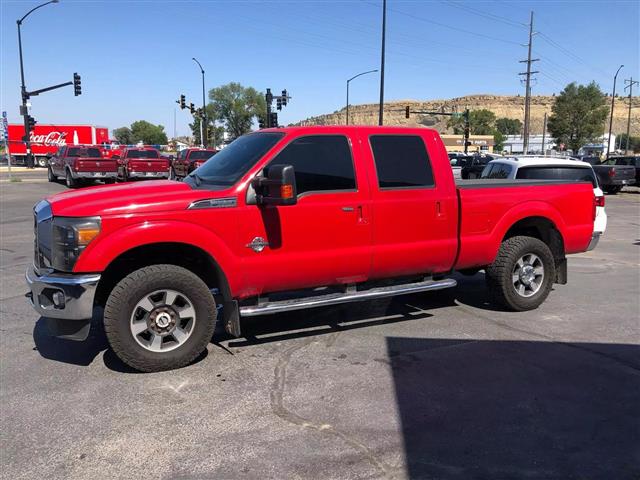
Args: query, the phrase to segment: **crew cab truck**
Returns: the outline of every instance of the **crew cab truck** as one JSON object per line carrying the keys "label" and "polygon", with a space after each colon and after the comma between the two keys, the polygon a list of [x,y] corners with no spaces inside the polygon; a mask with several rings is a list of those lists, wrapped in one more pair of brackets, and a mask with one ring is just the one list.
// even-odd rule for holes
{"label": "crew cab truck", "polygon": [[187,148],[182,150],[173,161],[171,166],[170,179],[174,179],[179,180],[184,178],[202,165],[217,153],[217,150],[212,149],[192,148]]}
{"label": "crew cab truck", "polygon": [[56,182],[60,177],[64,179],[68,188],[75,188],[86,182],[96,180],[102,180],[106,183],[114,183],[116,179],[117,168],[117,164],[115,160],[102,157],[99,147],[95,146],[62,146],[57,149],[54,155],[50,156],[48,162],[48,178],[49,182]]}
{"label": "crew cab truck", "polygon": [[240,137],[182,182],[156,181],[67,192],[50,197],[35,205],[35,262],[27,271],[28,295],[38,313],[47,319],[53,334],[78,340],[87,338],[94,306],[104,306],[103,325],[114,352],[128,365],[146,372],[182,367],[197,357],[210,341],[219,312],[227,333],[241,336],[241,317],[455,287],[452,271],[485,269],[489,292],[500,306],[517,311],[535,309],[546,299],[554,283],[567,283],[566,255],[593,249],[599,237],[593,235],[595,204],[592,183],[571,181],[479,180],[455,184],[444,145],[436,131],[429,129],[336,126],[268,129]]}
{"label": "crew cab truck", "polygon": [[118,161],[118,181],[126,182],[130,180],[141,179],[167,179],[169,176],[170,163],[169,159],[161,156],[156,148],[148,147],[137,147],[135,148],[125,148],[120,155],[114,155],[112,158]]}

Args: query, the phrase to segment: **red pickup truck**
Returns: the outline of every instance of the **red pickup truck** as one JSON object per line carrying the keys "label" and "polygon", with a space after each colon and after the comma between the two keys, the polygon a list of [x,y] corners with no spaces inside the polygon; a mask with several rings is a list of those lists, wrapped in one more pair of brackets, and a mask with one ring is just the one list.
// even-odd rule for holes
{"label": "red pickup truck", "polygon": [[64,177],[67,187],[74,188],[78,186],[83,182],[95,180],[103,180],[107,183],[112,183],[116,181],[117,163],[114,159],[103,158],[99,147],[95,146],[62,146],[57,149],[55,154],[48,158],[48,181],[53,182],[58,181],[58,177]]}
{"label": "red pickup truck", "polygon": [[592,184],[584,182],[513,180],[477,180],[456,187],[444,145],[435,130],[380,127],[303,127],[263,130],[239,138],[182,182],[156,181],[57,194],[35,205],[35,262],[25,273],[35,311],[49,318],[53,334],[80,340],[87,338],[93,306],[104,306],[104,329],[114,351],[126,364],[143,371],[155,371],[187,365],[205,349],[214,331],[219,305],[224,328],[239,337],[241,317],[455,287],[451,272],[484,269],[493,300],[507,309],[522,311],[539,307],[555,283],[567,283],[566,255],[593,249],[599,237],[593,234],[595,201]]}
{"label": "red pickup truck", "polygon": [[217,150],[212,149],[192,148],[188,148],[181,151],[172,163],[170,177],[172,179],[182,179],[204,164],[209,159],[217,153]]}
{"label": "red pickup truck", "polygon": [[169,173],[170,163],[169,159],[161,156],[156,148],[148,147],[137,147],[135,148],[125,148],[120,155],[114,155],[112,158],[118,161],[118,180],[125,182],[136,179],[165,179],[169,177]]}

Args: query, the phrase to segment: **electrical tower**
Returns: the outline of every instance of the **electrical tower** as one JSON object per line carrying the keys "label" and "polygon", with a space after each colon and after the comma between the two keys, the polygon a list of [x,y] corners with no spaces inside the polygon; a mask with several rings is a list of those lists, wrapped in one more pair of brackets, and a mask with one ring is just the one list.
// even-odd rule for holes
{"label": "electrical tower", "polygon": [[531,86],[531,76],[540,72],[531,70],[531,66],[533,62],[539,61],[539,59],[531,59],[532,51],[532,39],[534,34],[533,29],[533,18],[534,12],[531,10],[529,29],[529,40],[527,45],[528,49],[528,56],[527,60],[522,60],[518,63],[527,63],[527,71],[518,74],[526,76],[525,83],[525,104],[524,127],[523,153],[527,155],[529,146],[530,122],[530,108]]}

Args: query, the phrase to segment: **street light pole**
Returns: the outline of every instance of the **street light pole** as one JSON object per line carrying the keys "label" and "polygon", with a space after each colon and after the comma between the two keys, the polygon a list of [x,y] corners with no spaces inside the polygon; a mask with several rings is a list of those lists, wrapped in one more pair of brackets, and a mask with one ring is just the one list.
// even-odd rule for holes
{"label": "street light pole", "polygon": [[349,123],[349,86],[351,81],[360,76],[367,74],[378,72],[377,68],[376,70],[372,70],[360,73],[350,78],[346,81],[346,125],[350,124]]}
{"label": "street light pole", "polygon": [[52,3],[58,3],[60,0],[51,0],[35,7],[26,13],[21,19],[17,20],[18,39],[19,47],[19,57],[21,80],[21,94],[22,100],[21,115],[23,116],[25,135],[23,139],[25,143],[26,151],[26,162],[28,168],[33,168],[34,166],[33,158],[31,152],[30,131],[30,127],[28,119],[27,102],[29,96],[26,89],[24,72],[22,46],[21,35],[21,26],[23,22],[31,13],[40,8]]}
{"label": "street light pole", "polygon": [[194,57],[191,59],[196,62],[201,70],[202,80],[202,115],[200,119],[201,146],[202,147],[206,147],[207,143],[204,136],[204,125],[206,121],[205,102],[205,72],[202,66],[198,60]]}
{"label": "street light pole", "polygon": [[386,27],[386,0],[383,0],[383,8],[382,31],[381,58],[380,83],[379,117],[378,125],[383,126],[383,119],[384,111],[383,113],[384,101],[384,86],[385,64],[385,49]]}
{"label": "street light pole", "polygon": [[609,127],[606,158],[608,159],[610,154],[610,146],[612,130],[612,124],[614,108],[615,97],[616,85],[617,77],[619,72],[625,65],[620,65],[614,76],[613,91],[612,96]]}

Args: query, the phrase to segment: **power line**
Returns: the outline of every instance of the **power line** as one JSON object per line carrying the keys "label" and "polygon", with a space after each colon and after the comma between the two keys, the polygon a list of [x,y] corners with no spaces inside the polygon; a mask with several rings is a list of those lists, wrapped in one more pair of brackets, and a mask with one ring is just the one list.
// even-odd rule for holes
{"label": "power line", "polygon": [[537,32],[546,42],[563,53],[569,57],[591,69],[592,70],[597,71],[601,74],[607,76],[608,74],[602,70],[598,68],[591,65],[582,58],[564,47],[542,32]]}
{"label": "power line", "polygon": [[460,4],[451,0],[443,0],[442,3],[461,9],[478,16],[495,21],[512,26],[519,27],[525,27],[528,25],[525,23],[519,22],[512,20],[508,18],[482,11],[469,6]]}

